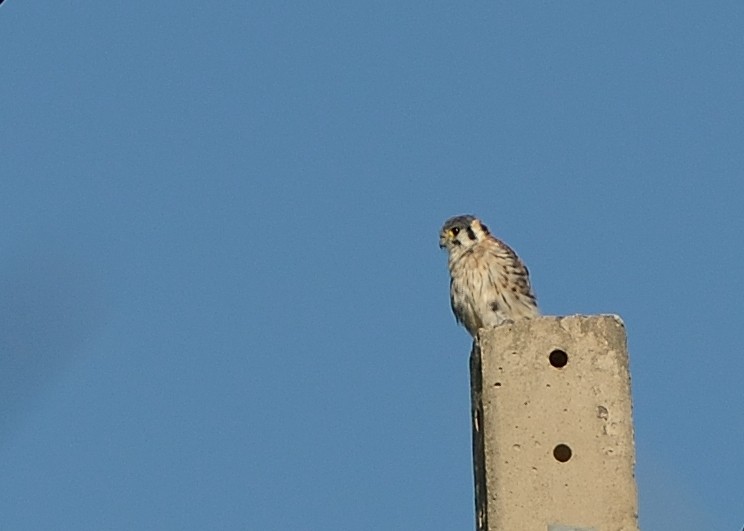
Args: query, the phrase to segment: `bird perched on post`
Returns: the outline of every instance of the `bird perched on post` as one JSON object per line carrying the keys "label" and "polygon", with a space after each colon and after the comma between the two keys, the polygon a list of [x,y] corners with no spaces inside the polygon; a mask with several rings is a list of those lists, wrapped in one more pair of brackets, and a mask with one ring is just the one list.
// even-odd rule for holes
{"label": "bird perched on post", "polygon": [[463,325],[475,340],[479,329],[498,325],[506,321],[539,316],[537,303],[530,284],[528,270],[513,250],[503,242],[491,235],[488,229],[482,222],[472,215],[462,215],[447,219],[439,234],[439,246],[448,251],[448,266],[450,274],[450,297],[452,310],[458,322]]}

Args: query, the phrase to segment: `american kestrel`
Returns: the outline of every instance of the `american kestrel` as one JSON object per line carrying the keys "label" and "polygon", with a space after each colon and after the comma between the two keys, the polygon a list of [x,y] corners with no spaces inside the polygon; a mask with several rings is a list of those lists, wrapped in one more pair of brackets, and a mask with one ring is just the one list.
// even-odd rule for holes
{"label": "american kestrel", "polygon": [[462,215],[447,219],[440,232],[439,245],[448,251],[448,266],[450,274],[450,297],[452,310],[458,322],[475,338],[479,329],[498,325],[506,321],[535,317],[539,315],[536,299],[531,289],[528,270],[513,250],[503,242],[491,235],[487,227],[473,215]]}

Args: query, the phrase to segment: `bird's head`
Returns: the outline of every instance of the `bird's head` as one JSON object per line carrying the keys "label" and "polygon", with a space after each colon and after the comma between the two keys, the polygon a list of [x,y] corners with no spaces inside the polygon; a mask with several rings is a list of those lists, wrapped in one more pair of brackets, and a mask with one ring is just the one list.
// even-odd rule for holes
{"label": "bird's head", "polygon": [[471,215],[460,215],[448,219],[444,224],[439,235],[439,247],[445,249],[451,254],[458,254],[466,251],[487,237],[489,233],[488,228],[475,217]]}

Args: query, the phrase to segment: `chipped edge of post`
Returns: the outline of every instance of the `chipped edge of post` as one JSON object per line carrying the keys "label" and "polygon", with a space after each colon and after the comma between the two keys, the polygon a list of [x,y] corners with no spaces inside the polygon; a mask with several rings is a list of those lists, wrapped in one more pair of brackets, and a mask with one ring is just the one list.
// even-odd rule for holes
{"label": "chipped edge of post", "polygon": [[476,531],[488,531],[487,493],[484,432],[482,424],[483,414],[482,391],[481,352],[479,341],[474,341],[472,347],[470,358],[471,402],[472,444],[474,472],[475,503]]}

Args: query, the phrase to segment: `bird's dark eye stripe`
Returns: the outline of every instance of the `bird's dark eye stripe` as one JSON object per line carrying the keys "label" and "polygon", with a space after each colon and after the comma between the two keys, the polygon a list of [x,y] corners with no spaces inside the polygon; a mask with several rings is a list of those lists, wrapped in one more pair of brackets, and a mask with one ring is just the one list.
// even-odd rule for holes
{"label": "bird's dark eye stripe", "polygon": [[470,227],[467,228],[467,233],[470,240],[476,240],[476,236],[472,228]]}

